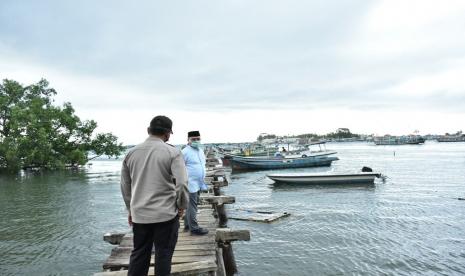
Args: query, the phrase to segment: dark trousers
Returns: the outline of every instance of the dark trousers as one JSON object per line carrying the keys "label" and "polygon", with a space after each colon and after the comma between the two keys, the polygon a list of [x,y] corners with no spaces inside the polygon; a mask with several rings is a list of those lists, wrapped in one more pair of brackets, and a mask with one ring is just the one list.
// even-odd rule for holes
{"label": "dark trousers", "polygon": [[189,193],[189,203],[184,219],[185,226],[189,227],[190,231],[195,231],[199,229],[200,228],[198,224],[197,218],[197,214],[198,206],[197,208],[198,202],[199,194],[200,193],[197,192],[193,193]]}
{"label": "dark trousers", "polygon": [[150,264],[152,250],[152,246],[155,246],[155,275],[160,276],[169,275],[171,270],[171,262],[174,250],[177,242],[179,225],[179,219],[177,215],[175,218],[169,221],[159,223],[143,224],[133,223],[133,242],[134,246],[130,258],[128,276],[147,276]]}

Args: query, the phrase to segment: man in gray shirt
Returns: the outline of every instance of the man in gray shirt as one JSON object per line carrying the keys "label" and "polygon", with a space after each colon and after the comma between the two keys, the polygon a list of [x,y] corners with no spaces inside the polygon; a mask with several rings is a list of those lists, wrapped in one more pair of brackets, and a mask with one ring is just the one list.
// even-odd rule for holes
{"label": "man in gray shirt", "polygon": [[152,246],[155,245],[155,275],[169,275],[171,270],[171,259],[177,242],[179,225],[179,218],[188,204],[187,175],[182,154],[180,150],[166,143],[172,133],[172,122],[168,117],[158,116],[153,118],[148,129],[149,137],[143,142],[130,150],[123,161],[121,177],[121,187],[122,195],[128,211],[128,222],[133,228],[133,239],[134,247],[131,254],[128,275],[147,275],[151,258]]}

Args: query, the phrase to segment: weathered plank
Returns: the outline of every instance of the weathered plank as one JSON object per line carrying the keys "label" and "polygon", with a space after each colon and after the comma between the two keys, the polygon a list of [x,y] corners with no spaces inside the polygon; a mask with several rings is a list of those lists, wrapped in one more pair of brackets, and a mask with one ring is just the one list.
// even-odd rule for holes
{"label": "weathered plank", "polygon": [[210,185],[220,187],[225,187],[229,185],[228,182],[224,181],[212,181],[211,180]]}
{"label": "weathered plank", "polygon": [[246,211],[241,210],[237,211],[237,210],[233,212],[232,212],[229,217],[231,219],[237,220],[250,221],[261,222],[270,223],[279,219],[287,217],[291,215],[290,213],[284,212],[266,212],[252,211],[244,210]]}
{"label": "weathered plank", "polygon": [[[129,256],[124,255],[126,256],[113,256],[108,259],[103,265],[103,269],[111,269],[128,268],[129,264]],[[216,258],[216,255],[212,254],[214,255],[204,256],[181,256],[175,257],[173,256],[172,260],[172,264],[187,263],[197,262],[202,261],[210,261],[215,262]],[[151,266],[155,265],[154,264],[154,257],[152,256],[150,263]]]}
{"label": "weathered plank", "polygon": [[226,228],[221,228],[216,230],[216,236],[215,240],[218,242],[224,242],[239,241],[237,240],[244,241],[249,241],[250,239],[250,231],[248,230],[237,230]]}
{"label": "weathered plank", "polygon": [[111,244],[116,245],[120,243],[123,237],[124,235],[125,237],[125,233],[107,233],[103,235],[103,240]]}
{"label": "weathered plank", "polygon": [[[179,257],[194,256],[206,256],[215,254],[215,249],[213,248],[207,248],[209,249],[205,249],[199,250],[201,249],[183,250],[184,251],[175,250],[173,256]],[[132,249],[131,247],[117,247],[112,249],[111,254],[115,256],[130,256]]]}
{"label": "weathered plank", "polygon": [[225,167],[214,167],[212,168],[207,168],[206,175],[208,177],[217,176],[217,177],[221,176],[225,176],[226,174],[226,172]]}
{"label": "weathered plank", "polygon": [[200,199],[211,204],[223,205],[224,204],[230,204],[235,203],[235,197],[233,196],[220,196],[204,195],[206,196],[201,196]]}
{"label": "weathered plank", "polygon": [[[191,245],[198,244],[210,244],[208,243],[214,244],[215,241],[212,235],[211,235],[207,237],[200,236],[196,236],[199,238],[193,239],[185,239],[187,240],[182,239],[178,239],[177,244],[178,245],[186,245],[193,244]],[[132,238],[130,239],[123,239],[120,244],[121,247],[132,247],[133,245],[133,243]]]}
{"label": "weathered plank", "polygon": [[[190,244],[180,245],[176,245],[175,251],[181,251],[200,250],[210,250],[215,249],[216,246],[217,245],[208,243],[209,244],[196,244],[194,245]],[[129,248],[131,251],[133,247],[132,246],[126,247],[121,247],[121,246],[117,248]]]}
{"label": "weathered plank", "polygon": [[[204,273],[212,272],[217,270],[217,266],[216,262],[212,261],[200,261],[196,262],[182,264],[173,264],[171,268],[171,275],[175,276],[188,275],[198,275]],[[94,274],[94,276],[127,276],[127,269],[122,271],[118,271],[104,272]],[[150,276],[154,276],[154,268],[150,267],[148,275]]]}

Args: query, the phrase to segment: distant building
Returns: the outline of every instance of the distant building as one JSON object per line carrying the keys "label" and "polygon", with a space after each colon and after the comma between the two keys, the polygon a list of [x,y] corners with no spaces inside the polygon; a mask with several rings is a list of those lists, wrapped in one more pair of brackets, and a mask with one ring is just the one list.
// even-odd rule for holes
{"label": "distant building", "polygon": [[346,134],[350,133],[350,130],[347,128],[338,128],[336,132],[339,133],[348,133]]}

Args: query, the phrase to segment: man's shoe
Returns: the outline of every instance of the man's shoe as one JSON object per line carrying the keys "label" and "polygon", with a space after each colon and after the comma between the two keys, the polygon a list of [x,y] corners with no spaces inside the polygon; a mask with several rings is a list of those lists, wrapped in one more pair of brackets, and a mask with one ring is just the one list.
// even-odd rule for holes
{"label": "man's shoe", "polygon": [[192,230],[191,233],[193,235],[204,235],[208,234],[209,231],[208,230],[203,228],[198,228],[200,229]]}
{"label": "man's shoe", "polygon": [[184,226],[184,230],[183,228],[184,232],[190,231],[189,230],[189,226]]}

